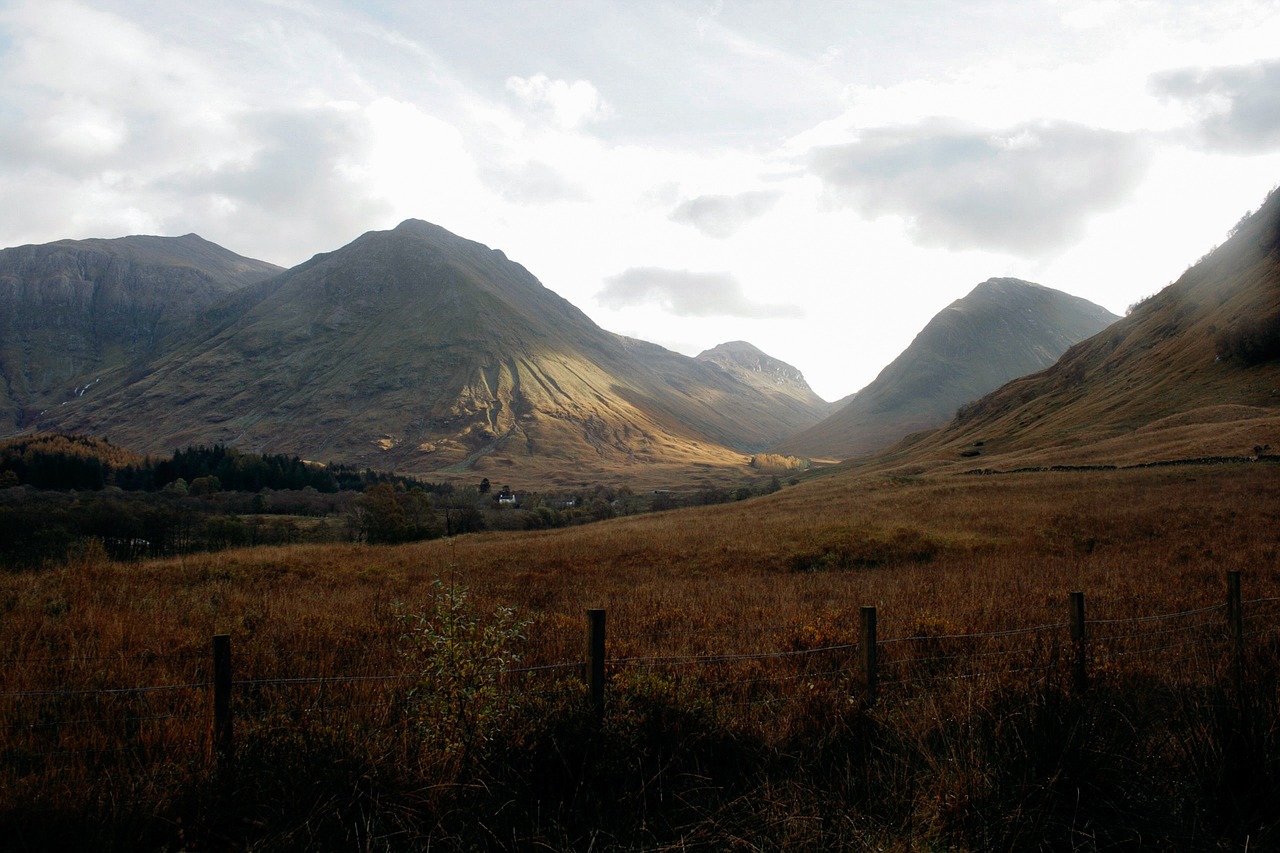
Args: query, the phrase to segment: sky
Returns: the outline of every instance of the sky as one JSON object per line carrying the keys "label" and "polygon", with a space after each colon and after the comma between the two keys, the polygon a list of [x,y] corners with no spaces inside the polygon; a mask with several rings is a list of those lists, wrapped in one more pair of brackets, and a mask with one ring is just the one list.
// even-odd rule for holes
{"label": "sky", "polygon": [[199,235],[243,255],[291,266],[413,217],[503,251],[607,329],[693,355],[725,341],[745,340],[800,369],[818,395],[836,400],[869,383],[936,313],[990,277],[1014,276],[1090,299],[1116,313],[1165,286],[1211,249],[1280,182],[1280,0],[1021,0],[669,0],[369,0],[221,0],[215,3],[127,0],[0,0],[0,246],[136,234]]}

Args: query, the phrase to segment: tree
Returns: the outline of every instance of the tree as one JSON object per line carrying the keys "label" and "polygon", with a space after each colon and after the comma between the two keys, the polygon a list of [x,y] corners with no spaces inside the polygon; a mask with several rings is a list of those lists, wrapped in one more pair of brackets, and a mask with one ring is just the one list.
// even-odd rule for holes
{"label": "tree", "polygon": [[393,487],[387,483],[381,483],[367,488],[364,496],[365,514],[365,539],[370,543],[392,543],[406,540],[406,518]]}
{"label": "tree", "polygon": [[485,530],[484,516],[477,507],[477,503],[480,499],[478,489],[469,486],[457,489],[445,499],[446,536]]}
{"label": "tree", "polygon": [[191,496],[202,496],[212,494],[221,491],[221,484],[218,478],[212,475],[198,477],[191,481],[188,492]]}

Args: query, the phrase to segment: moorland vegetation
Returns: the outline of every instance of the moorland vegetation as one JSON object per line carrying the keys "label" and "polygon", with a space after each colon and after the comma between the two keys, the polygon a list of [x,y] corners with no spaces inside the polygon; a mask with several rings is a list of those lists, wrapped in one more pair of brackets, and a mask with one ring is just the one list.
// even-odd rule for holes
{"label": "moorland vegetation", "polygon": [[[5,649],[1,828],[19,850],[75,845],[107,849],[378,849],[772,847],[914,849],[1266,848],[1279,843],[1280,737],[1276,668],[1280,647],[1280,479],[1272,462],[1125,470],[919,477],[883,471],[825,477],[742,504],[711,506],[550,531],[489,533],[395,546],[344,544],[261,547],[121,564],[90,548],[68,565],[0,576]],[[229,767],[213,761],[209,718],[210,638],[229,634],[235,655],[235,755]],[[596,717],[580,677],[587,608],[607,610],[609,685],[602,716]],[[1068,593],[1086,590],[1094,642],[1088,691],[1072,687],[1066,626]],[[878,607],[885,676],[877,702],[868,704],[857,679],[858,611]],[[1247,678],[1235,687],[1224,606],[1226,571],[1242,572],[1246,594]]]}

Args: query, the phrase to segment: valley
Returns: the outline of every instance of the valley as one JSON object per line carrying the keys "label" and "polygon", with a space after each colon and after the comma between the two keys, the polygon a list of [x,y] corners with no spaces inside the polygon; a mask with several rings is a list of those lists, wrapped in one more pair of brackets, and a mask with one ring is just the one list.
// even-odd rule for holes
{"label": "valley", "polygon": [[[417,540],[293,542],[112,559],[105,537],[80,535],[62,557],[0,573],[1,636],[12,658],[4,671],[0,827],[22,847],[254,848],[719,848],[747,838],[755,849],[1271,848],[1279,844],[1280,691],[1280,475],[1280,194],[1274,193],[1226,242],[1124,318],[1069,344],[1056,361],[962,402],[947,422],[906,434],[877,451],[824,465],[787,453],[787,437],[813,441],[830,406],[809,396],[797,371],[740,342],[691,358],[603,331],[525,277],[495,292],[472,277],[509,267],[490,250],[416,222],[356,241],[376,258],[405,252],[439,274],[428,289],[415,274],[363,277],[344,250],[230,295],[200,334],[165,338],[155,351],[182,354],[92,386],[49,425],[110,425],[113,442],[88,454],[126,467],[161,451],[140,438],[250,437],[227,471],[249,468],[278,439],[352,454],[401,462],[351,490],[351,506],[447,526]],[[438,453],[440,481],[554,488],[649,497],[648,511],[557,527],[459,531],[463,513],[403,474]],[[414,348],[409,328],[375,336],[412,299],[428,300],[455,336]],[[497,310],[510,301],[555,305],[555,322]],[[735,499],[671,509],[657,498],[705,491]],[[36,489],[13,472],[2,495],[11,507],[36,499]],[[234,739],[218,721],[216,683],[233,692]],[[67,512],[90,505],[105,486],[63,490]],[[498,330],[511,358],[488,358],[471,345]],[[588,610],[609,626],[605,649],[588,645]],[[236,674],[219,676],[211,643],[229,643]],[[336,331],[363,311],[377,320],[352,339]],[[223,391],[215,380],[241,363],[257,366]]]}

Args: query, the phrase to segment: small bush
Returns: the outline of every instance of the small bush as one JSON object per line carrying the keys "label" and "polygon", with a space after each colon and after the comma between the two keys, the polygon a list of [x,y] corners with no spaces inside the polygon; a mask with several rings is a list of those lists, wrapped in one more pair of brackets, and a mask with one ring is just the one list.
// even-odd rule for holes
{"label": "small bush", "polygon": [[788,562],[792,571],[807,572],[875,568],[883,565],[925,563],[932,561],[940,553],[940,545],[928,536],[915,529],[901,528],[888,537],[878,534],[855,534],[832,541],[822,543],[818,547],[795,554]]}
{"label": "small bush", "polygon": [[1269,316],[1244,320],[1227,329],[1220,331],[1215,340],[1216,352],[1219,358],[1236,358],[1248,366],[1263,363],[1280,357],[1280,311]]}
{"label": "small bush", "polygon": [[399,612],[403,631],[400,640],[403,658],[421,675],[409,695],[410,715],[423,739],[438,751],[442,759],[463,770],[500,725],[507,711],[507,692],[500,688],[504,672],[521,660],[517,646],[530,622],[511,607],[499,606],[487,622],[476,614],[465,587],[447,586],[437,578],[432,584],[431,601],[424,613]]}

